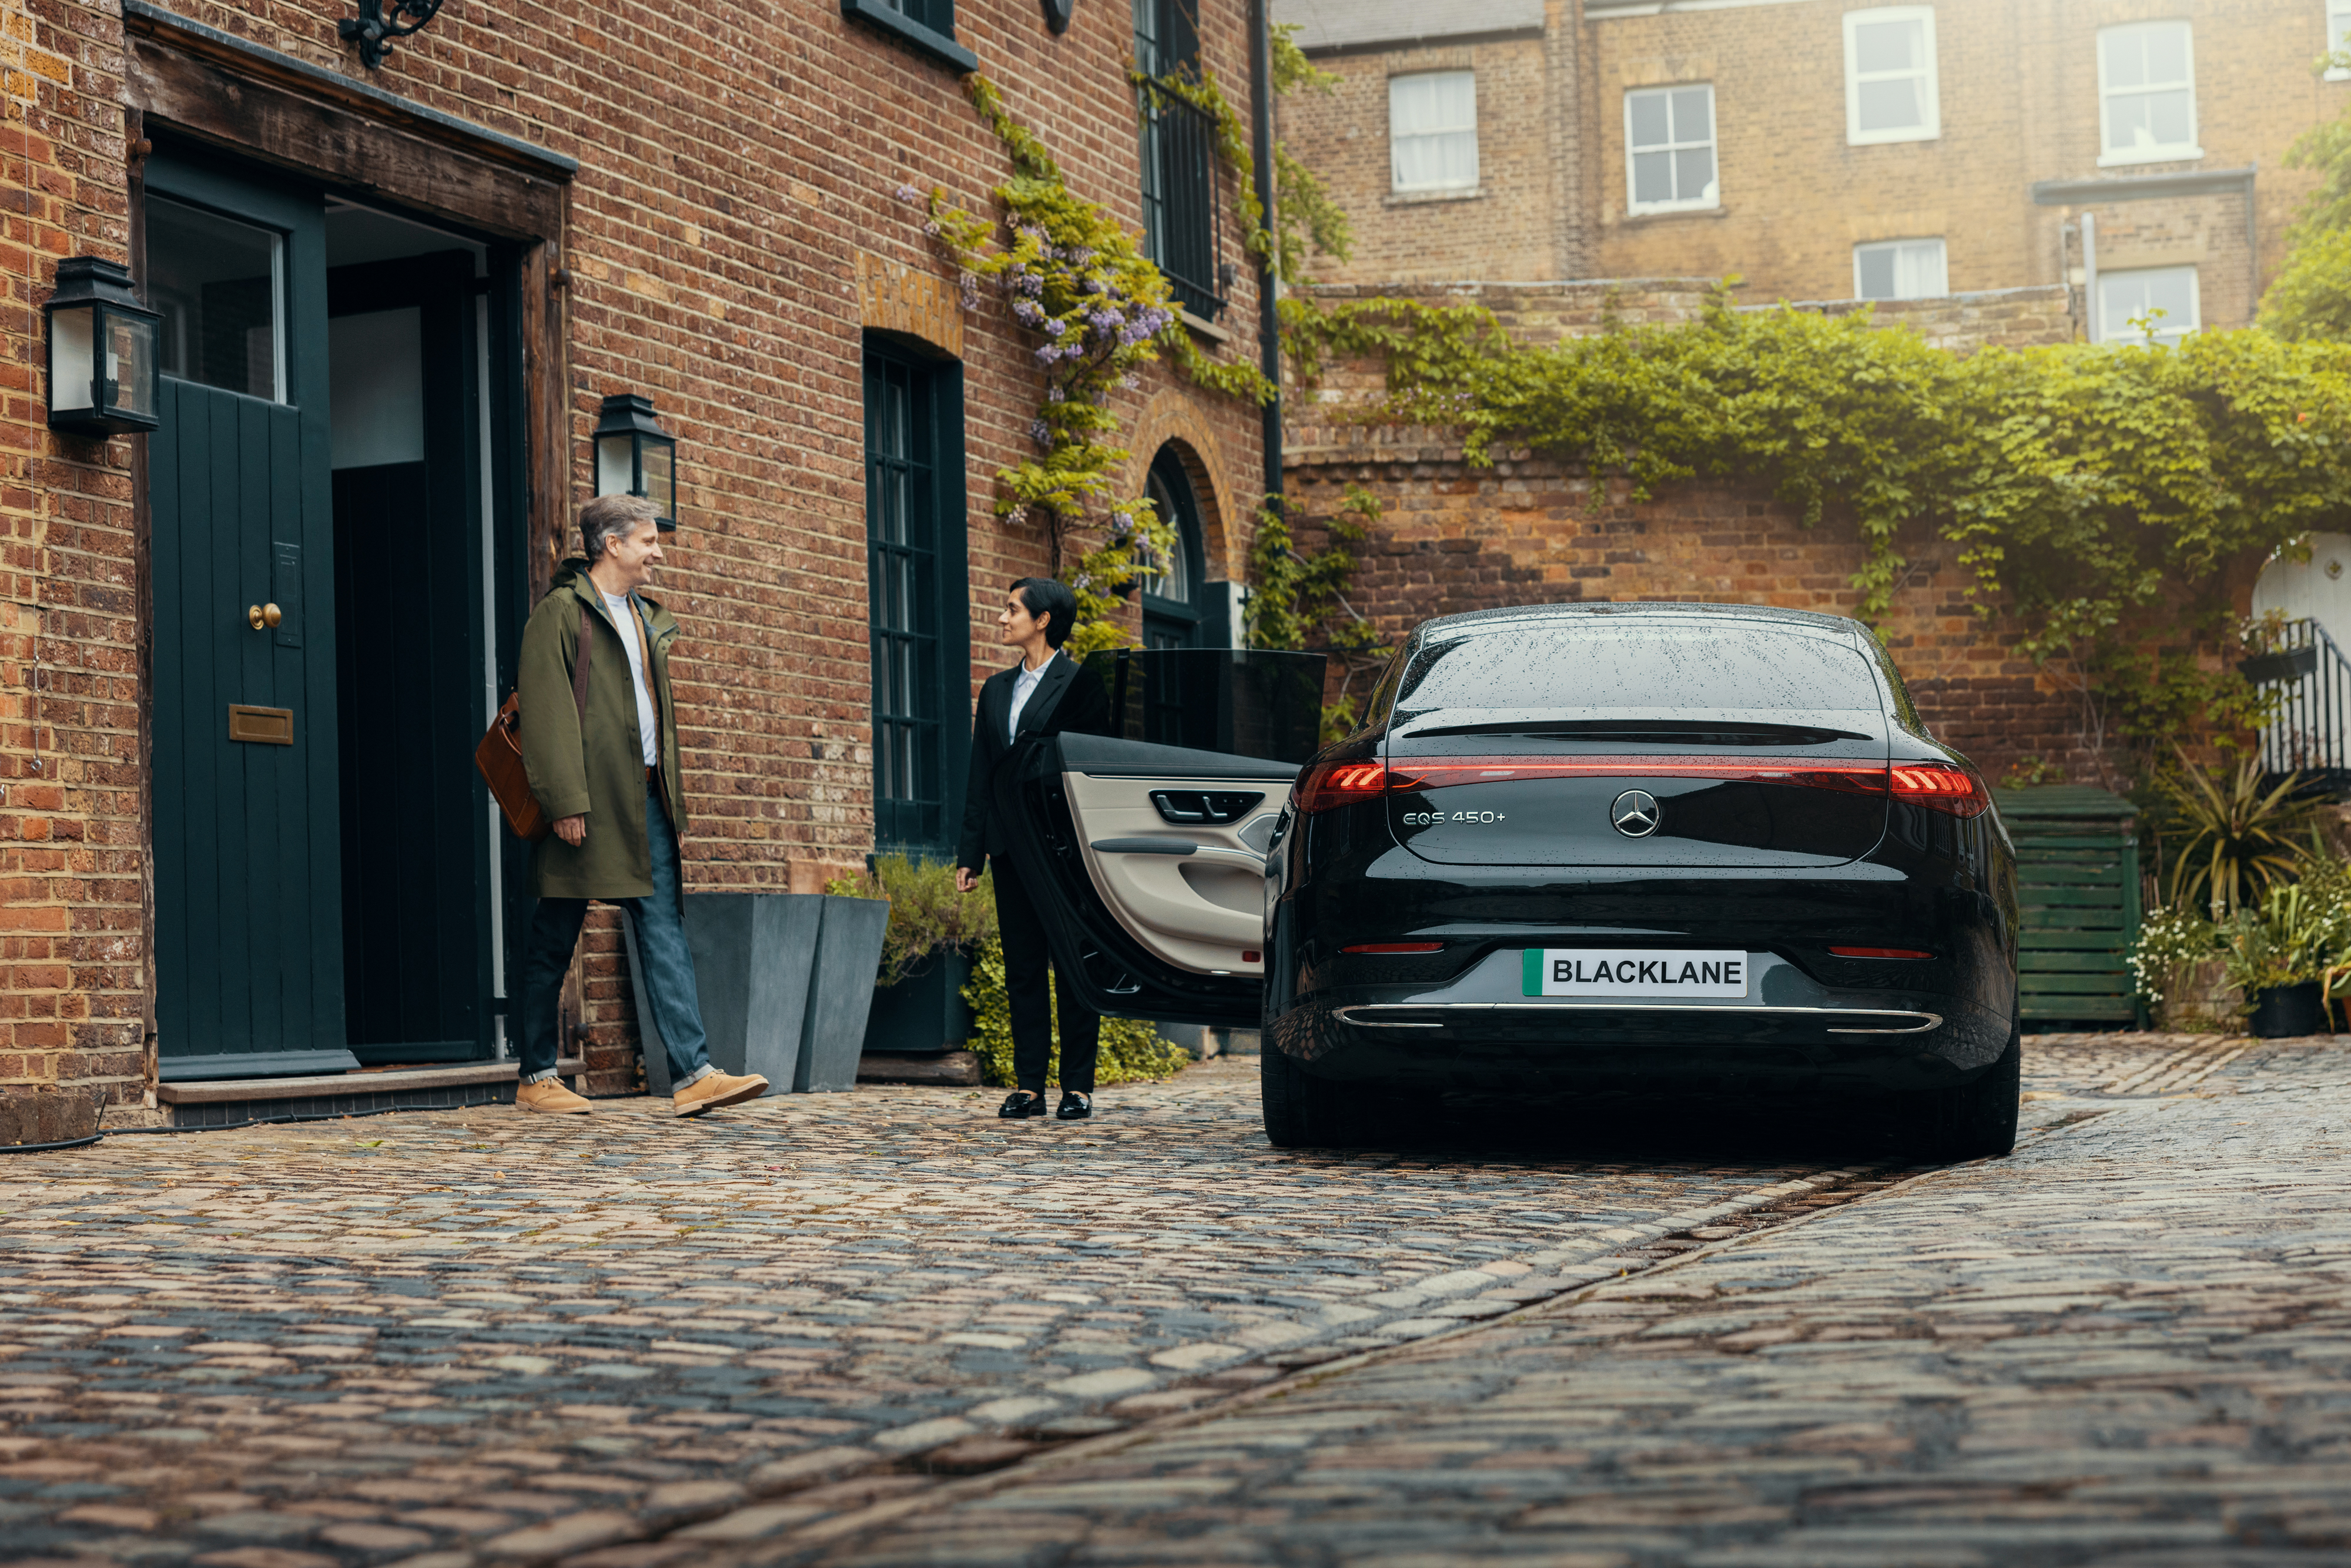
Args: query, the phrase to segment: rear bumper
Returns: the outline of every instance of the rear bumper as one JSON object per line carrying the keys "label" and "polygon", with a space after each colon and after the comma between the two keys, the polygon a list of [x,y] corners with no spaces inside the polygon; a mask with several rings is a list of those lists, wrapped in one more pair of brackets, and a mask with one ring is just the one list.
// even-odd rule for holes
{"label": "rear bumper", "polygon": [[1283,1051],[1317,1076],[1425,1089],[1576,1089],[1673,1083],[1728,1090],[1740,1087],[1921,1089],[1962,1082],[1992,1064],[2006,1046],[2013,1020],[1970,998],[1921,992],[1843,991],[1823,986],[1775,954],[1751,954],[1752,984],[1747,999],[1669,1002],[1530,998],[1515,994],[1516,955],[1499,952],[1442,987],[1364,986],[1308,996],[1269,1025],[1265,1049]]}

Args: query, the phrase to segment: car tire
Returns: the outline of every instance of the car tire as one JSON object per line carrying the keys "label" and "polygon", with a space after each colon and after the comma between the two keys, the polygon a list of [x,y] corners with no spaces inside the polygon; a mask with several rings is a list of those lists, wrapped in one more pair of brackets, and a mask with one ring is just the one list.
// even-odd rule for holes
{"label": "car tire", "polygon": [[1270,1143],[1278,1147],[1353,1147],[1378,1142],[1388,1121],[1385,1099],[1372,1086],[1325,1080],[1305,1071],[1287,1054],[1269,1042],[1259,1056],[1263,1124]]}
{"label": "car tire", "polygon": [[2014,1149],[2021,1098],[2021,1028],[2013,1027],[2006,1049],[1991,1067],[1969,1082],[1917,1095],[1915,1137],[1919,1154],[1936,1161],[1954,1161],[2006,1156]]}

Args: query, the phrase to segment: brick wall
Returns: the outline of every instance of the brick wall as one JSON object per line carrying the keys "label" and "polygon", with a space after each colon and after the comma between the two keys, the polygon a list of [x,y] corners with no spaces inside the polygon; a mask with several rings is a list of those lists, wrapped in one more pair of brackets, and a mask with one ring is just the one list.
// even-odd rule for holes
{"label": "brick wall", "polygon": [[[1284,442],[1289,491],[1308,519],[1300,530],[1301,552],[1317,549],[1348,485],[1368,487],[1384,505],[1347,599],[1392,640],[1430,616],[1525,603],[1656,600],[1762,603],[1851,614],[1859,597],[1850,584],[1865,556],[1850,515],[1833,506],[1815,528],[1758,483],[1690,482],[1666,486],[1649,502],[1633,502],[1620,480],[1595,488],[1584,470],[1520,452],[1482,469],[1467,465],[1450,432],[1358,421],[1349,415],[1379,394],[1384,372],[1360,361],[1332,365],[1311,400],[1299,400]],[[2101,782],[2106,762],[2085,741],[2080,705],[2015,652],[2022,630],[2004,616],[1984,621],[1964,596],[1971,578],[1948,543],[1923,530],[1896,541],[1908,564],[1883,632],[1931,727],[1994,778],[2029,757],[2057,766],[2074,780]],[[1541,343],[1599,330],[1603,315],[1663,324],[1690,318],[1705,297],[1703,279],[1663,278],[1545,287],[1499,286],[1406,290],[1417,298],[1485,303],[1519,340]],[[2067,340],[2074,333],[2066,289],[2054,286],[1878,307],[1878,320],[1905,323],[1955,351]],[[1858,307],[1841,301],[1804,308],[1842,313]]]}
{"label": "brick wall", "polygon": [[137,643],[131,445],[51,434],[46,427],[41,311],[57,258],[77,253],[128,259],[119,20],[103,6],[59,0],[0,3],[0,1141],[43,1141],[83,1128],[48,1102],[139,1099],[145,1093]]}
{"label": "brick wall", "polygon": [[[893,190],[909,183],[983,212],[1008,167],[949,69],[819,0],[759,8],[674,5],[592,10],[537,1],[448,7],[371,74],[336,34],[340,0],[183,0],[187,19],[579,160],[563,267],[572,501],[591,493],[587,437],[605,392],[645,392],[679,441],[682,527],[658,589],[684,625],[674,664],[693,831],[684,846],[688,887],[811,890],[861,862],[872,844],[860,347],[872,279],[901,278],[892,327],[928,331],[954,276]],[[131,471],[134,444],[48,441],[26,311],[48,292],[54,256],[86,250],[120,257],[126,241],[120,24],[104,0],[3,0],[9,120],[0,142],[0,254],[8,255],[0,509],[9,593],[0,612],[0,819],[9,979],[0,1082],[74,1082],[136,1099],[143,989]],[[1082,5],[1065,37],[1050,35],[1033,0],[964,0],[957,34],[1085,194],[1140,228],[1140,181],[1126,6]],[[993,625],[1004,581],[1047,567],[1041,530],[992,516],[993,472],[1024,454],[1039,388],[1026,336],[992,300],[964,319],[973,687],[1001,663]],[[1259,411],[1154,370],[1117,406],[1131,426],[1154,407],[1214,471],[1227,526],[1241,530],[1262,480]],[[585,1017],[593,1088],[615,1091],[633,1080],[635,1053],[617,929],[600,919],[586,942]],[[1209,0],[1202,8],[1202,56],[1246,112],[1249,59],[1242,0]],[[1228,212],[1223,254],[1241,267],[1217,357],[1257,361],[1255,282]],[[1128,479],[1138,495],[1152,450],[1136,449]]]}

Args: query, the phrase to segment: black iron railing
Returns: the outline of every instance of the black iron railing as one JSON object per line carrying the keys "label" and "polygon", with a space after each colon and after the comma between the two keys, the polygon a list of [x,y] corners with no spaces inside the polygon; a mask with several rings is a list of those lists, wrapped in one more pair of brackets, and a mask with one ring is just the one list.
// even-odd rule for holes
{"label": "black iron railing", "polygon": [[2265,772],[2274,776],[2298,771],[2340,796],[2351,791],[2351,661],[2314,619],[2285,622],[2272,651],[2240,662],[2239,670],[2248,680],[2275,695],[2275,708],[2259,738]]}
{"label": "black iron railing", "polygon": [[1184,308],[1211,322],[1225,309],[1227,280],[1218,220],[1223,196],[1223,165],[1217,154],[1217,125],[1210,115],[1189,102],[1163,94],[1145,93],[1144,108],[1144,211],[1148,254],[1169,281]]}

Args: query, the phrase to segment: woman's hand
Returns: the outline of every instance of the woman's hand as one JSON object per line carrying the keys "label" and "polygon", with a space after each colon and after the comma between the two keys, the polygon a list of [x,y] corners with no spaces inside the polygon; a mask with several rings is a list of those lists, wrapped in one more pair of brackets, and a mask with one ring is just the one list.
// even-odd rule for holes
{"label": "woman's hand", "polygon": [[978,874],[973,868],[958,866],[956,870],[955,883],[956,890],[959,894],[968,894],[976,890]]}
{"label": "woman's hand", "polygon": [[586,814],[578,814],[559,819],[553,824],[553,832],[568,845],[576,848],[583,841],[587,826]]}

